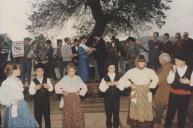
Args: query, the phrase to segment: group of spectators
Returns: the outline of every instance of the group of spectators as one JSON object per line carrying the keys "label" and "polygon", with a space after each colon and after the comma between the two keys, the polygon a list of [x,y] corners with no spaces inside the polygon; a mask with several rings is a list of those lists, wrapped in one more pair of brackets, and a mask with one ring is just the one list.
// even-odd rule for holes
{"label": "group of spectators", "polygon": [[[4,78],[4,66],[8,60],[7,58],[11,58],[15,61],[20,65],[21,73],[21,80],[23,84],[29,86],[32,78],[34,69],[34,65],[38,64],[42,64],[44,68],[44,73],[45,77],[48,77],[53,80],[59,80],[65,75],[67,71],[67,67],[70,63],[74,63],[77,68],[77,73],[80,77],[84,83],[95,81],[100,82],[107,72],[107,68],[109,64],[114,64],[116,73],[120,74],[122,76],[127,70],[132,68],[136,66],[136,59],[139,55],[143,54],[144,58],[143,59],[147,66],[147,67],[152,69],[156,71],[159,77],[160,82],[158,84],[159,87],[161,81],[166,81],[166,76],[172,67],[172,71],[177,70],[175,66],[180,59],[188,65],[188,71],[192,71],[193,59],[193,39],[190,38],[188,33],[184,32],[182,37],[181,33],[175,33],[175,40],[170,40],[170,37],[168,33],[164,33],[162,41],[158,39],[159,33],[154,31],[152,38],[144,45],[138,41],[133,37],[129,37],[124,41],[119,41],[119,39],[114,36],[111,37],[111,41],[105,42],[102,36],[98,35],[94,35],[93,42],[89,42],[88,37],[82,36],[79,38],[71,39],[67,36],[64,40],[60,39],[57,39],[57,46],[55,49],[51,40],[46,40],[44,44],[33,40],[29,38],[24,38],[24,56],[17,58],[10,57],[10,49],[8,50],[3,49],[4,47],[2,46],[3,42],[0,42],[0,77],[2,81]],[[162,86],[163,88],[160,93],[158,93],[161,87],[158,88],[155,98],[157,97],[157,101],[162,100],[165,95],[167,90],[169,96],[169,87]],[[165,105],[157,103],[156,110],[157,120],[159,125],[161,118]],[[192,119],[192,109],[188,109],[189,100],[185,99],[181,101],[187,101],[187,105],[185,109],[190,111],[189,118]],[[170,113],[165,121],[170,123],[173,117]],[[166,62],[162,63],[162,58],[165,62],[165,58],[169,58],[167,62],[169,66],[166,66]],[[176,106],[172,106],[173,104],[168,106],[173,110]],[[188,89],[188,98],[190,98],[191,93]],[[168,104],[168,96],[164,102],[164,103]],[[169,103],[174,102],[176,97],[171,101],[169,99]],[[161,85],[168,85],[168,81],[167,83],[161,83]],[[185,112],[181,112],[181,116],[185,114]],[[91,70],[95,72],[91,75]],[[91,78],[92,75],[94,76],[92,80]],[[180,118],[179,120],[185,120]],[[190,107],[192,104],[190,102]],[[183,58],[181,57],[183,54]],[[172,112],[172,114],[176,112]]]}
{"label": "group of spectators", "polygon": [[[157,70],[160,66],[159,61],[159,55],[162,53],[167,53],[173,58],[175,53],[183,50],[187,52],[187,57],[190,57],[190,61],[192,58],[193,40],[188,36],[190,35],[185,31],[182,37],[181,33],[176,33],[174,40],[170,40],[170,35],[167,33],[164,34],[161,42],[158,32],[154,32],[152,38],[147,42],[143,45],[133,37],[129,37],[124,41],[119,41],[119,39],[114,36],[112,36],[110,41],[105,42],[102,36],[94,35],[94,39],[93,42],[88,42],[86,36],[82,36],[79,38],[72,39],[67,36],[64,40],[60,39],[57,39],[57,46],[55,49],[53,46],[53,42],[50,40],[46,40],[45,43],[40,43],[29,38],[24,38],[24,56],[19,58],[14,59],[20,64],[21,72],[21,79],[24,85],[29,85],[31,78],[33,75],[33,65],[39,63],[43,63],[45,67],[45,74],[50,78],[56,80],[62,78],[65,74],[65,68],[68,63],[73,62],[77,67],[77,73],[79,74],[83,81],[87,83],[93,81],[100,81],[102,77],[106,71],[105,68],[107,64],[111,62],[115,63],[116,67],[116,71],[122,75],[129,69],[133,68],[135,65],[135,59],[138,55],[142,54],[146,57],[147,63],[147,67]],[[8,52],[1,50],[1,76],[3,76],[3,66],[6,62],[8,54]],[[91,44],[93,45],[86,45]]]}

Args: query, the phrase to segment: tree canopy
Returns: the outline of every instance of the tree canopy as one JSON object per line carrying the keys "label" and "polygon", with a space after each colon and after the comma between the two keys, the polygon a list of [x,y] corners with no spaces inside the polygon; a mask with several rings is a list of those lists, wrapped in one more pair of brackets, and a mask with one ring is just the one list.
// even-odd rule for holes
{"label": "tree canopy", "polygon": [[0,32],[0,53],[8,53],[9,49],[10,50],[12,43],[12,41],[6,33],[2,33],[2,35]]}
{"label": "tree canopy", "polygon": [[62,27],[69,19],[75,19],[74,27],[78,29],[78,31],[82,34],[86,32],[89,33],[93,33],[102,34],[106,31],[117,31],[121,32],[134,31],[137,29],[143,30],[151,29],[152,26],[156,25],[161,28],[165,23],[164,19],[166,18],[165,12],[169,9],[169,4],[173,0],[44,0],[40,2],[37,1],[33,3],[32,13],[29,17],[31,24],[26,27],[31,32],[39,32],[51,29],[56,26]]}

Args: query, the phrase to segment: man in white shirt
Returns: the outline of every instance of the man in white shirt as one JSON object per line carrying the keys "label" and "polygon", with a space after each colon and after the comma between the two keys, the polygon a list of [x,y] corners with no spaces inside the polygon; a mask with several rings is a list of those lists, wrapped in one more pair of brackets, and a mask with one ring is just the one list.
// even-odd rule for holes
{"label": "man in white shirt", "polygon": [[74,57],[72,53],[72,50],[70,44],[71,40],[67,37],[63,40],[66,41],[64,43],[64,47],[63,45],[62,49],[61,53],[62,51],[63,63],[63,70],[61,71],[65,72],[66,67],[71,61],[72,63],[72,58]]}

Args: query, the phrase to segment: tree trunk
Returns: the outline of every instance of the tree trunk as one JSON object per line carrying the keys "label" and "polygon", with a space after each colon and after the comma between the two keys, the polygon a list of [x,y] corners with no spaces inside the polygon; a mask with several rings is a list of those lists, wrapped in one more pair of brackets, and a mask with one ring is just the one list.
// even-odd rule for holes
{"label": "tree trunk", "polygon": [[95,25],[93,30],[91,34],[89,39],[88,40],[88,45],[92,45],[93,41],[94,41],[93,36],[93,35],[97,34],[98,35],[103,35],[103,34],[105,30],[106,25],[111,21],[112,21],[112,15],[110,14],[104,14],[100,3],[100,0],[87,0],[88,5],[91,9],[92,14],[95,21]]}

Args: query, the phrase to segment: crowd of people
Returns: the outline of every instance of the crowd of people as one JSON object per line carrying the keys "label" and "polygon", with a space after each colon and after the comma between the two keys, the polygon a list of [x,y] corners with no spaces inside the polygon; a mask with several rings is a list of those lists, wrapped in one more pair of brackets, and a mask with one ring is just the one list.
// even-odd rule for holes
{"label": "crowd of people", "polygon": [[[49,39],[43,44],[39,43],[28,38],[24,38],[24,56],[20,58],[17,64],[9,62],[2,68],[6,76],[0,88],[0,104],[6,106],[5,110],[4,127],[37,127],[41,127],[42,121],[42,116],[44,116],[45,124],[46,128],[51,128],[50,113],[50,107],[49,94],[55,89],[56,94],[63,94],[63,120],[62,124],[63,128],[85,128],[83,109],[82,111],[80,96],[84,96],[88,90],[86,84],[92,81],[99,82],[99,90],[104,93],[104,105],[106,116],[106,128],[120,128],[120,122],[119,114],[120,108],[120,92],[127,88],[131,88],[130,96],[128,100],[130,101],[129,106],[127,123],[133,128],[160,128],[164,111],[167,110],[165,122],[165,128],[172,128],[172,123],[177,111],[178,113],[178,128],[185,128],[185,122],[187,115],[192,122],[193,110],[191,103],[193,80],[193,62],[193,41],[189,36],[187,32],[183,33],[183,38],[180,33],[176,33],[174,42],[169,40],[169,34],[165,33],[163,37],[163,41],[158,40],[159,32],[154,32],[151,40],[147,41],[147,47],[142,46],[141,44],[137,43],[136,39],[132,37],[128,37],[125,42],[121,42],[113,35],[111,41],[106,43],[100,35],[94,35],[94,40],[93,45],[88,45],[87,37],[83,36],[78,39],[71,40],[70,38],[64,38],[64,44],[62,39],[57,39],[57,48],[52,48],[52,43]],[[23,95],[23,85],[29,86],[29,94],[34,96],[34,112],[35,120],[30,114]],[[96,72],[94,75],[95,80],[90,79],[92,64]],[[155,117],[153,113],[153,105],[155,102]],[[59,80],[54,86],[52,80]],[[33,70],[35,76],[31,76]],[[1,55],[5,56],[6,52]],[[17,76],[21,76],[20,80]]]}

